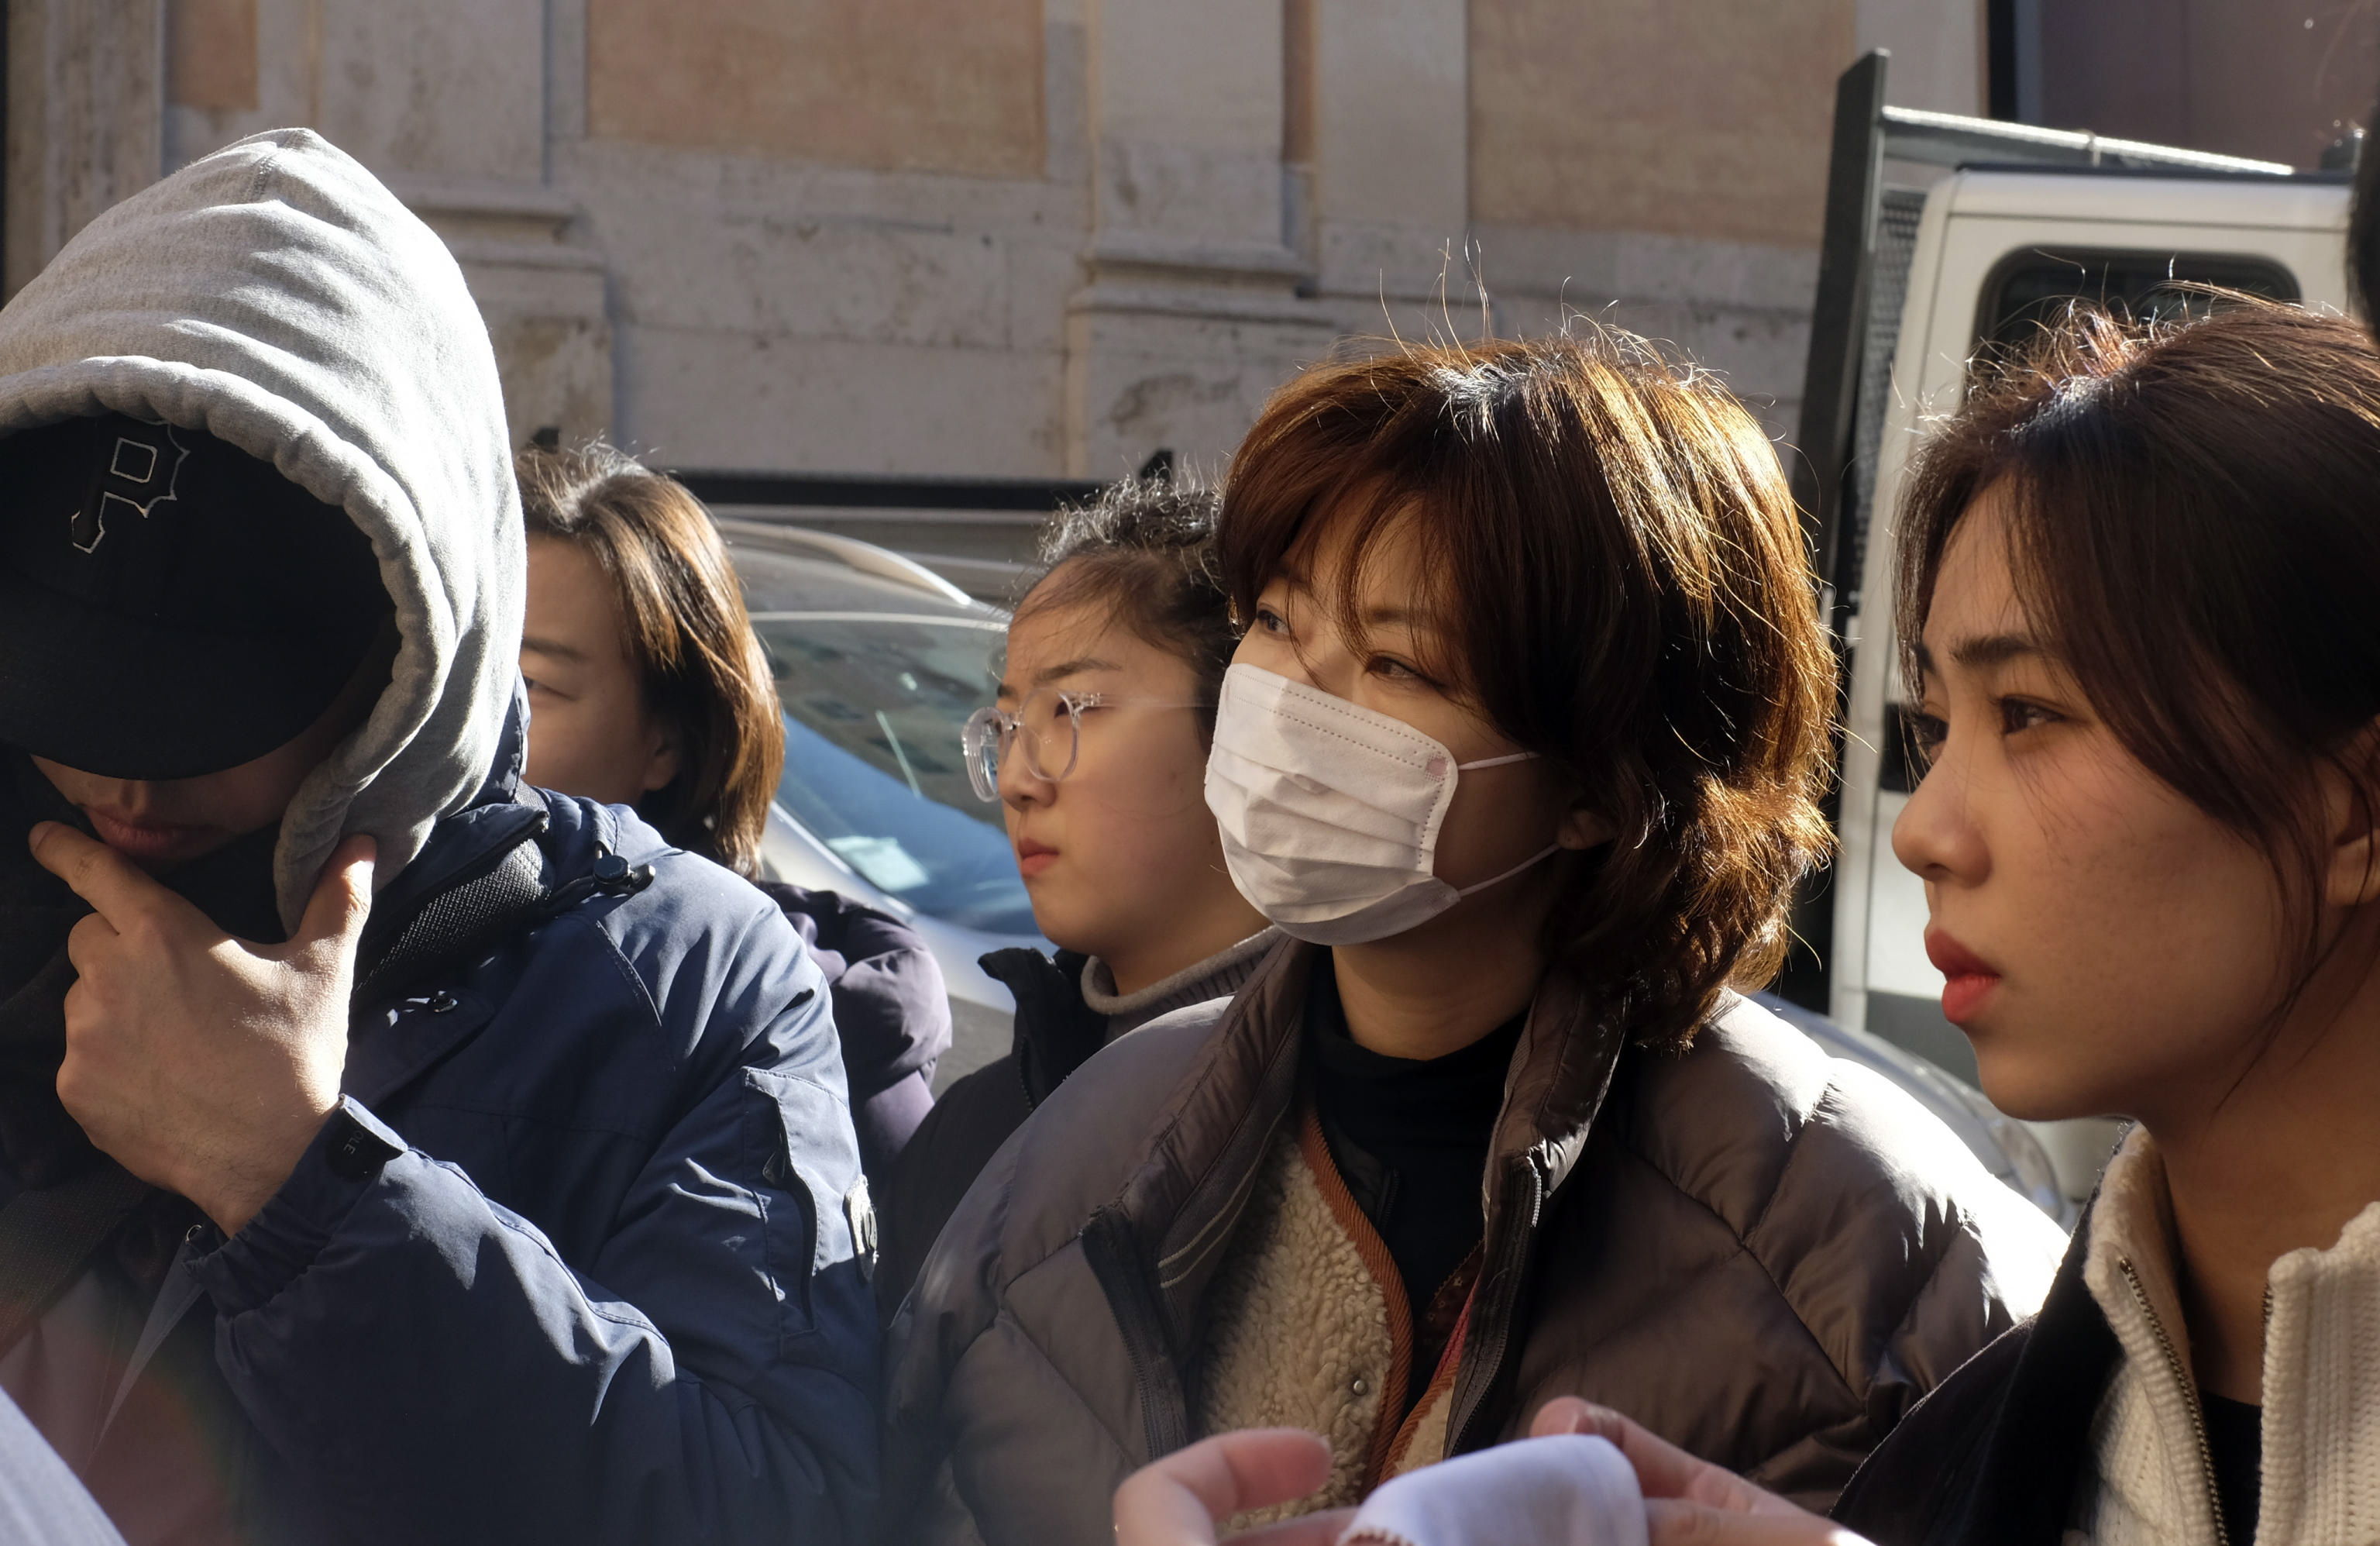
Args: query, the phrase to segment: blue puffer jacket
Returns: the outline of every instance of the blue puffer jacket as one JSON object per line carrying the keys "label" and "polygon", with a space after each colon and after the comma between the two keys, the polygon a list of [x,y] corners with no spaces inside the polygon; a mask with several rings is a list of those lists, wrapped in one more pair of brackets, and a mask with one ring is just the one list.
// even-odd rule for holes
{"label": "blue puffer jacket", "polygon": [[[140,1201],[0,1357],[0,1385],[79,1475],[132,1546],[836,1542],[863,1537],[875,1487],[874,1320],[857,1236],[870,1228],[823,976],[775,905],[714,864],[672,850],[628,812],[518,790],[524,540],[502,390],[484,322],[445,244],[364,168],[306,129],[262,133],[198,159],[97,216],[0,310],[0,432],[109,411],[148,421],[185,453],[200,434],[268,464],[372,546],[398,646],[372,710],[300,785],[279,823],[169,874],[197,902],[201,870],[245,882],[244,938],[285,938],[343,835],[371,835],[382,882],[365,944],[395,919],[451,918],[450,899],[542,819],[543,881],[569,904],[470,953],[399,955],[422,968],[395,1004],[360,994],[350,1041],[346,1102],[266,1208],[227,1243],[167,1196]],[[56,1099],[73,900],[23,852],[24,822],[0,833],[0,1201],[107,1175]],[[165,522],[207,491],[163,458],[105,473]],[[25,501],[0,501],[0,519],[72,534]],[[25,691],[81,689],[50,676]]]}
{"label": "blue puffer jacket", "polygon": [[408,985],[407,999],[355,1026],[344,1112],[333,1119],[281,1192],[232,1240],[199,1229],[191,1265],[205,1294],[188,1320],[212,1323],[214,1366],[256,1440],[244,1492],[278,1517],[259,1533],[345,1542],[828,1542],[863,1539],[874,1489],[877,1355],[871,1299],[855,1235],[871,1231],[822,977],[775,906],[723,869],[669,848],[625,809],[516,790],[516,763],[468,810],[438,824],[424,850],[374,906],[402,917],[552,813],[540,845],[556,886],[589,874],[605,853],[653,870],[641,892],[592,895],[470,966]]}

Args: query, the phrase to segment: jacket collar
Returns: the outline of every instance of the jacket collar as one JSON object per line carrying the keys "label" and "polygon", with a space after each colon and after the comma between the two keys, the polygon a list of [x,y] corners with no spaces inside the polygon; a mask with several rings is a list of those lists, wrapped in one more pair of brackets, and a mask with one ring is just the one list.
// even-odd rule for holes
{"label": "jacket collar", "polygon": [[1102,959],[1062,949],[1052,958],[1033,948],[1014,947],[985,954],[978,963],[987,974],[1009,989],[1015,1003],[1012,1051],[1030,1104],[1036,1107],[1102,1046],[1175,1009],[1233,995],[1249,981],[1282,937],[1269,928],[1130,995],[1115,994],[1112,976]]}
{"label": "jacket collar", "polygon": [[419,852],[376,894],[367,932],[376,939],[383,929],[396,927],[495,851],[515,846],[528,830],[546,820],[544,802],[533,797],[524,797],[523,778],[528,717],[525,697],[516,689],[488,773],[466,807],[436,822]]}
{"label": "jacket collar", "polygon": [[[2380,1424],[2368,1419],[2369,1392],[2380,1387],[2380,1336],[2371,1330],[2370,1306],[2380,1301],[2380,1202],[2350,1220],[2334,1246],[2287,1252],[2268,1269],[2263,1390],[2264,1477],[2258,1538],[2275,1540],[2345,1539],[2341,1503],[2380,1473]],[[2161,1451],[2165,1463],[2155,1473],[2101,1455],[2100,1485],[2173,1540],[2207,1542],[2216,1540],[2212,1496],[2198,1483],[2202,1418],[2181,1299],[2178,1245],[2165,1169],[2151,1135],[2135,1127],[2107,1168],[2086,1231],[2083,1279],[2122,1351],[2116,1393],[2144,1424],[2114,1423],[2101,1442],[2118,1443],[2126,1432]],[[2139,1487],[2141,1477],[2161,1473],[2180,1485]]]}
{"label": "jacket collar", "polygon": [[1111,1041],[1172,1011],[1235,993],[1251,978],[1261,962],[1283,939],[1277,929],[1269,927],[1231,946],[1127,995],[1118,993],[1108,963],[1095,956],[1083,960],[1078,980],[1082,1003],[1108,1019],[1108,1040]]}
{"label": "jacket collar", "polygon": [[[1308,983],[1322,947],[1292,941],[1271,950],[1231,1003],[1209,1042],[1163,1114],[1147,1162],[1125,1186],[1121,1210],[1153,1248],[1159,1284],[1177,1334],[1185,1333],[1252,1191],[1263,1156],[1295,1104],[1299,1037]],[[1622,1040],[1567,978],[1556,974],[1540,985],[1515,1051],[1487,1170],[1487,1237],[1491,1242],[1507,1229],[1534,1230],[1536,1221],[1506,1219],[1505,1199],[1515,1167],[1524,1157],[1538,1172],[1547,1196],[1572,1172],[1612,1080]]]}

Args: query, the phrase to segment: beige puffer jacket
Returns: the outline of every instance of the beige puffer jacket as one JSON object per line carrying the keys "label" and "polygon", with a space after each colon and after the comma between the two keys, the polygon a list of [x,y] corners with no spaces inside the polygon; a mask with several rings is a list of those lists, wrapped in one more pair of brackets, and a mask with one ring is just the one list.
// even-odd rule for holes
{"label": "beige puffer jacket", "polygon": [[[1759,1007],[1729,995],[1682,1057],[1622,1049],[1575,992],[1550,980],[1533,1004],[1508,1080],[1486,1176],[1484,1253],[1446,1391],[1441,1455],[1513,1437],[1546,1399],[1571,1393],[1620,1408],[1675,1443],[1821,1509],[1911,1404],[2038,1303],[2064,1246],[2053,1224],[1984,1171],[1954,1136],[1876,1075],[1834,1059]],[[901,1543],[981,1540],[991,1546],[1091,1546],[1111,1540],[1110,1494],[1132,1469],[1194,1439],[1211,1294],[1271,1161],[1299,1117],[1299,1026],[1315,950],[1285,945],[1236,998],[1177,1012],[1114,1043],[1087,1064],[997,1155],[943,1233],[891,1331],[885,1538]]]}

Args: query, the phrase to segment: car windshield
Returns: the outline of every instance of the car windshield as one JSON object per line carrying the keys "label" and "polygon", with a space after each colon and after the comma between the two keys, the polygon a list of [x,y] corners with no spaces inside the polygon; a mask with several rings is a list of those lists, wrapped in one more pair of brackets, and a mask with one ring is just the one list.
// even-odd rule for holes
{"label": "car windshield", "polygon": [[998,808],[976,800],[959,750],[965,719],[992,697],[991,654],[1004,637],[999,622],[941,616],[805,611],[757,613],[753,620],[771,663],[786,717],[785,766],[777,798],[785,810],[870,883],[929,916],[985,931],[1029,935],[1037,929]]}

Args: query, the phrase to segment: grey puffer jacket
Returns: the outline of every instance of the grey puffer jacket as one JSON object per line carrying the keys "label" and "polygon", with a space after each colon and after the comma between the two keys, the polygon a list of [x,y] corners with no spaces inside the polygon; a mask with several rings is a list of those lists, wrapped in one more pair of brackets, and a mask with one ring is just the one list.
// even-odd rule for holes
{"label": "grey puffer jacket", "polygon": [[[1575,991],[1550,980],[1534,1002],[1515,1054],[1486,1172],[1484,1257],[1454,1371],[1444,1453],[1470,1451],[1519,1434],[1542,1402],[1570,1393],[1621,1409],[1670,1441],[1821,1508],[1912,1404],[2041,1300],[2063,1245],[2049,1221],[1985,1173],[1956,1138],[1876,1075],[1834,1059],[1759,1007],[1729,994],[1682,1056],[1623,1049]],[[1275,1137],[1299,1113],[1299,1030],[1315,950],[1281,951],[1234,1000],[1185,1009],[1108,1047],[1062,1087],[995,1159],[944,1232],[892,1330],[886,1498],[905,1503],[889,1540],[1086,1546],[1110,1539],[1110,1494],[1135,1467],[1193,1440],[1208,1296]]]}

